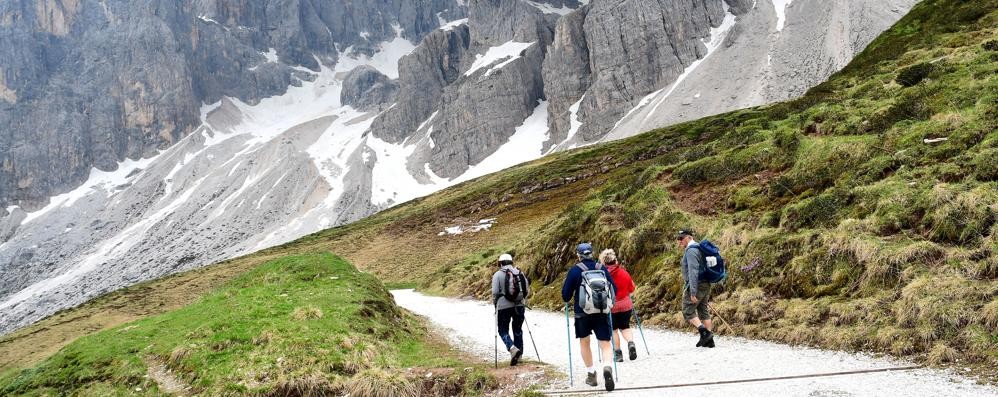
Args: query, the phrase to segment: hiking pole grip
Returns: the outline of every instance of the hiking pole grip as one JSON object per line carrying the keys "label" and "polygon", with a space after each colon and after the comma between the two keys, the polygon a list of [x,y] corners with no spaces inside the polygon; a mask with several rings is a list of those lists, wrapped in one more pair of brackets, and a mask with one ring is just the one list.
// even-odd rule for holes
{"label": "hiking pole grip", "polygon": [[569,311],[568,303],[566,301],[565,306],[566,329],[567,339],[568,359],[569,379],[570,383],[570,387],[574,387],[573,370],[572,366],[571,343],[571,335],[568,310]]}

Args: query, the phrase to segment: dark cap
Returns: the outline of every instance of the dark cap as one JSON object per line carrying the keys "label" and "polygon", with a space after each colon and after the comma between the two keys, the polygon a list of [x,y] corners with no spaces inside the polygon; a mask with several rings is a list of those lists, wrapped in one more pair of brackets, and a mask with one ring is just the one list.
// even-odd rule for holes
{"label": "dark cap", "polygon": [[687,236],[693,237],[694,236],[693,232],[688,229],[680,229],[676,236],[676,240],[680,240]]}

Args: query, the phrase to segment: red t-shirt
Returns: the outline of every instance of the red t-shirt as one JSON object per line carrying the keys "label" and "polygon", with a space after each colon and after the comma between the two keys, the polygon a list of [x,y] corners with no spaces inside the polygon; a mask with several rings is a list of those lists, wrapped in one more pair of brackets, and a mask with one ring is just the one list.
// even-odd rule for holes
{"label": "red t-shirt", "polygon": [[611,312],[616,313],[628,311],[633,309],[633,303],[630,296],[635,290],[635,285],[632,278],[625,268],[618,263],[606,267],[613,280],[615,286],[617,287],[614,306],[612,307]]}

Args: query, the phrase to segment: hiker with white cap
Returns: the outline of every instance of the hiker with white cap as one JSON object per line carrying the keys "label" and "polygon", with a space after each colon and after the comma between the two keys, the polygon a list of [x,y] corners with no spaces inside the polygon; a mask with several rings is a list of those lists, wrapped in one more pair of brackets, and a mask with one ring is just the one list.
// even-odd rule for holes
{"label": "hiker with white cap", "polygon": [[[527,300],[529,293],[529,282],[523,273],[513,265],[513,259],[510,254],[505,253],[499,256],[498,263],[499,269],[492,275],[492,300],[495,306],[498,335],[504,343],[507,350],[511,355],[510,366],[516,366],[524,351],[522,327],[524,323]],[[512,337],[510,337],[510,329],[512,325]]]}

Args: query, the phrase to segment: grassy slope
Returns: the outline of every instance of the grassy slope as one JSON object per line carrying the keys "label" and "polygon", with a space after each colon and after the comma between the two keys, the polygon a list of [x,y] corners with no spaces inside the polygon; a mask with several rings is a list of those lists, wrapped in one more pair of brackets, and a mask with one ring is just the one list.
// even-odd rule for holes
{"label": "grassy slope", "polygon": [[[499,251],[512,250],[531,278],[549,286],[540,289],[537,304],[557,306],[556,288],[571,259],[571,245],[583,239],[618,249],[637,277],[639,308],[655,322],[676,325],[680,284],[671,234],[676,228],[691,226],[721,245],[733,266],[731,279],[715,299],[716,307],[731,326],[726,333],[827,347],[915,355],[935,364],[954,360],[996,367],[998,352],[998,238],[996,234],[998,127],[998,17],[996,0],[958,1],[926,0],[865,50],[847,68],[800,99],[781,104],[733,112],[646,133],[633,138],[559,154],[472,181],[395,208],[348,226],[332,229],[204,270],[216,285],[271,256],[332,250],[390,283],[414,283],[433,293],[482,295],[490,263]],[[0,353],[91,331],[81,327],[98,313],[129,315],[134,292],[124,291],[118,304],[106,298],[60,315],[82,319],[62,323],[48,320],[0,341]],[[437,236],[444,227],[494,216],[500,221],[491,231],[453,236]],[[152,291],[168,288],[182,275],[146,284]],[[949,137],[947,141],[926,145],[923,138]],[[907,88],[895,80],[914,82],[926,70],[925,78]],[[142,307],[142,314],[161,311],[153,307]],[[998,379],[994,371],[981,375]]]}
{"label": "grassy slope", "polygon": [[459,364],[454,355],[431,350],[425,341],[423,325],[396,307],[391,297],[376,278],[358,271],[344,260],[329,254],[290,256],[270,261],[240,276],[190,305],[80,338],[35,367],[0,378],[0,394],[51,395],[57,394],[102,395],[132,394],[157,395],[161,393],[154,381],[146,376],[147,366],[162,363],[195,391],[209,394],[303,395],[354,388],[414,388],[419,386],[380,369],[401,369],[417,365],[429,368]]}

